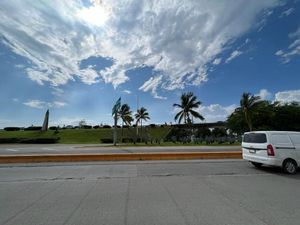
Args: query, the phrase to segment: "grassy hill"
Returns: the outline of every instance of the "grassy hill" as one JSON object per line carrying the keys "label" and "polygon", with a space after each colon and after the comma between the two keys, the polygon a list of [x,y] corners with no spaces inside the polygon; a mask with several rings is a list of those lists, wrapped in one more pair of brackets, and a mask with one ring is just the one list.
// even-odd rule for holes
{"label": "grassy hill", "polygon": [[[0,138],[54,138],[59,137],[59,143],[66,144],[94,144],[101,143],[101,139],[112,139],[113,135],[113,129],[107,128],[102,128],[98,129],[64,129],[60,130],[56,134],[55,131],[48,131],[44,132],[38,131],[0,131]],[[143,135],[148,134],[150,138],[157,138],[161,139],[165,137],[168,133],[170,131],[170,127],[157,127],[153,128],[143,128],[143,130],[139,129],[139,134]],[[123,128],[123,138],[131,138],[135,136],[136,128]],[[122,135],[121,128],[117,129],[119,142]]]}

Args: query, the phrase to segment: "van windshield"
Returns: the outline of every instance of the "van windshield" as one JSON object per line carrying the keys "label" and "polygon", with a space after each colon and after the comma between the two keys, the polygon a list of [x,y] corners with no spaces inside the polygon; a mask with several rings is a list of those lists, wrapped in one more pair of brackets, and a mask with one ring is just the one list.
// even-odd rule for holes
{"label": "van windshield", "polygon": [[243,142],[250,143],[266,143],[267,141],[266,134],[260,133],[248,133],[250,134],[245,134],[243,140]]}

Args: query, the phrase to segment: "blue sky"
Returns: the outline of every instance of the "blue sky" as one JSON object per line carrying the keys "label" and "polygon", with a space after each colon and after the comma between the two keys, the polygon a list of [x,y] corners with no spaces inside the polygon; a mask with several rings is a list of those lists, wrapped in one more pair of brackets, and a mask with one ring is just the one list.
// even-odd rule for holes
{"label": "blue sky", "polygon": [[269,0],[253,1],[244,0],[152,1],[79,0],[75,1],[61,0],[46,1],[16,0],[5,0],[0,2],[0,97],[0,127],[41,125],[46,110],[50,108],[50,125],[75,125],[84,118],[89,124],[112,124],[111,110],[114,103],[121,96],[123,103],[128,103],[133,111],[142,106],[148,109],[151,119],[148,123],[174,122],[175,109],[171,105],[178,102],[182,92],[192,91],[203,103],[198,110],[205,118],[205,122],[222,121],[238,106],[241,94],[246,91],[259,95],[264,99],[283,102],[300,101],[300,1]]}

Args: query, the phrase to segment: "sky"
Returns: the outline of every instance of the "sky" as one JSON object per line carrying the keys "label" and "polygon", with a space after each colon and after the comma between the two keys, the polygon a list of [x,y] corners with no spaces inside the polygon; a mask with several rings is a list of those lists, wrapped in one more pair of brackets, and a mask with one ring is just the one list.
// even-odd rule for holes
{"label": "sky", "polygon": [[238,105],[242,92],[250,92],[266,100],[287,103],[294,101],[300,102],[300,0],[294,0],[189,0],[185,1],[175,0],[122,0],[118,1],[110,0],[1,0],[0,8],[0,127],[42,125],[46,109],[50,111],[50,126],[77,125],[83,118],[89,125],[113,124],[112,107],[119,97],[130,106],[134,113],[138,107],[145,107],[148,111],[151,119],[147,123],[173,123],[176,110],[172,105],[180,102],[180,95],[185,92],[193,92],[202,103],[198,110],[205,118],[205,122],[225,121],[227,117]]}

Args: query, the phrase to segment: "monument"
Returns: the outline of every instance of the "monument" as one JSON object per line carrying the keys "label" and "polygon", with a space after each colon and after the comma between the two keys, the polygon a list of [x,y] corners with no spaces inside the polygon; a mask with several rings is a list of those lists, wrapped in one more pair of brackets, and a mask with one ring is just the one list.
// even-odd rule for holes
{"label": "monument", "polygon": [[49,109],[48,109],[45,115],[44,122],[43,121],[42,131],[47,131],[48,129],[49,114]]}

